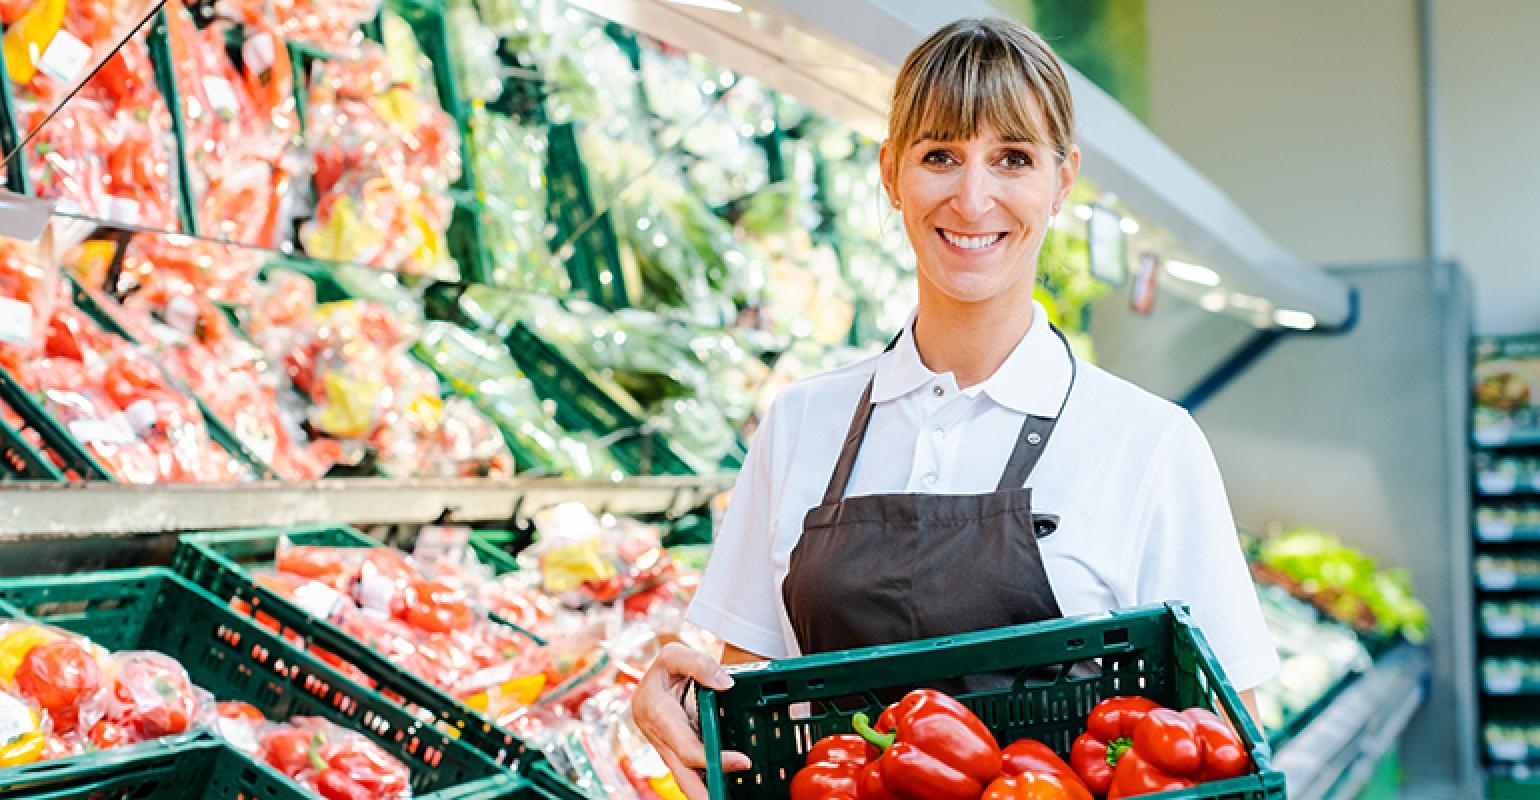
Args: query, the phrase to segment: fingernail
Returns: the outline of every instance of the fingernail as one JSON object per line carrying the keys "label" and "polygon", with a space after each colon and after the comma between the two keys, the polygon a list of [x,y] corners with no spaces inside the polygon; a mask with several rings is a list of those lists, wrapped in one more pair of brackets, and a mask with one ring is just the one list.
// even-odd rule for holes
{"label": "fingernail", "polygon": [[718,690],[726,690],[732,688],[734,682],[730,675],[724,670],[719,668],[713,675],[713,682]]}

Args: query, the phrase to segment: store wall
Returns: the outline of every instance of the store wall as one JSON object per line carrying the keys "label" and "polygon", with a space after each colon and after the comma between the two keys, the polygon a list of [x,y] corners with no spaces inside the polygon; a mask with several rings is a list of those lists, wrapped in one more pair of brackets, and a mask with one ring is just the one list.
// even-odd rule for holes
{"label": "store wall", "polygon": [[1444,257],[1457,259],[1473,278],[1477,331],[1490,334],[1540,331],[1540,224],[1540,157],[1535,146],[1540,137],[1540,55],[1534,46],[1534,33],[1540,30],[1540,4],[1529,0],[1436,0],[1432,4],[1433,85],[1435,116],[1434,141],[1439,167],[1435,183],[1440,245]]}
{"label": "store wall", "polygon": [[1410,0],[1291,0],[1287,2],[1234,2],[1230,0],[1146,0],[1149,76],[1149,124],[1152,130],[1223,190],[1292,253],[1315,263],[1361,263],[1422,258],[1423,249],[1420,111],[1415,4]]}

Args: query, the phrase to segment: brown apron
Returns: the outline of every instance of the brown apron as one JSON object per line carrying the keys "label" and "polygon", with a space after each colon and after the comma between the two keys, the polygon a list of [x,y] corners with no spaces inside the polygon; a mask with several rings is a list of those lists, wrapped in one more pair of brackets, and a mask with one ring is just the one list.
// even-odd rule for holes
{"label": "brown apron", "polygon": [[905,493],[844,497],[873,410],[871,381],[865,388],[821,505],[808,511],[781,590],[790,621],[803,655],[928,638],[1057,618],[1062,615],[1044,567],[1037,538],[1052,531],[1052,517],[1032,515],[1030,488],[1024,488],[1067,404],[1076,376],[1075,360],[1064,335],[1054,328],[1071,361],[1070,387],[1055,418],[1027,415],[996,492],[976,495],[941,495]]}

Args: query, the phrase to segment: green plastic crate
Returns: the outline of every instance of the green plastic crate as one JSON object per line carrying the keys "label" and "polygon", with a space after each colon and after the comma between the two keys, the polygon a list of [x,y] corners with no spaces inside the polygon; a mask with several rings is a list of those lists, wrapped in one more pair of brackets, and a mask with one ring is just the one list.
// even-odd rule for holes
{"label": "green plastic crate", "polygon": [[[724,693],[701,689],[700,714],[707,753],[709,786],[713,800],[780,800],[812,744],[830,734],[851,732],[851,718],[857,711],[876,716],[884,707],[877,692],[999,671],[1019,671],[1014,688],[959,697],[986,723],[1002,745],[1026,737],[1037,738],[1065,756],[1095,704],[1107,696],[1142,695],[1169,706],[1222,708],[1232,719],[1241,719],[1240,734],[1259,770],[1256,774],[1181,791],[1148,796],[1153,800],[1283,800],[1285,776],[1271,768],[1270,750],[1222,672],[1207,643],[1182,606],[1172,603],[941,638],[730,668],[736,686]],[[1101,674],[1094,677],[1042,679],[1040,670],[1090,659],[1101,659]],[[724,774],[719,765],[722,750],[742,751],[754,762],[752,772]],[[809,703],[807,715],[794,714],[793,704]]]}
{"label": "green plastic crate", "polygon": [[[555,226],[556,234],[551,244],[554,255],[567,265],[573,288],[583,293],[596,304],[613,309],[628,305],[620,251],[613,221],[608,212],[596,216],[598,206],[587,178],[574,127],[571,123],[549,125],[546,175],[548,188],[548,219]],[[559,249],[570,240],[570,250]]]}
{"label": "green plastic crate", "polygon": [[[285,642],[280,636],[233,612],[225,603],[180,575],[162,567],[72,575],[0,579],[0,617],[27,617],[85,635],[110,650],[156,650],[182,662],[194,683],[212,692],[216,699],[250,702],[274,720],[317,715],[368,736],[411,768],[415,796],[469,800],[534,797],[528,780],[513,775],[465,743],[414,717],[376,692],[352,683],[331,667]],[[84,768],[105,754],[115,759],[135,748],[68,759]],[[5,772],[0,770],[0,785],[11,782]]]}
{"label": "green plastic crate", "polygon": [[[201,413],[210,437],[218,446],[249,471],[251,475],[260,480],[276,480],[279,476],[241,441],[237,435],[197,396],[189,391],[188,396],[192,398]],[[73,274],[65,270],[64,275],[70,283],[75,304],[104,329],[134,344],[139,343],[102,304],[101,298],[86,289]]]}
{"label": "green plastic crate", "polygon": [[313,796],[270,768],[257,763],[225,743],[213,738],[199,737],[191,740],[150,742],[130,748],[97,754],[88,764],[77,758],[36,764],[6,771],[6,782],[0,785],[0,799],[61,800],[68,798],[130,798],[144,800],[314,800]]}
{"label": "green plastic crate", "polygon": [[37,451],[19,430],[0,417],[0,482],[23,481],[61,482],[65,480],[64,474],[45,456]]}
{"label": "green plastic crate", "polygon": [[112,481],[110,474],[83,445],[78,442],[60,422],[53,418],[36,398],[32,397],[8,371],[0,368],[0,402],[4,402],[22,419],[26,426],[40,435],[46,450],[61,461],[66,479],[74,481]]}
{"label": "green plastic crate", "polygon": [[416,675],[401,671],[390,661],[328,622],[314,618],[282,597],[255,585],[243,565],[271,565],[281,539],[298,544],[353,547],[377,547],[383,545],[347,527],[315,527],[286,530],[270,529],[182,535],[171,561],[176,571],[225,601],[244,600],[253,614],[281,626],[285,638],[302,640],[332,653],[366,673],[383,691],[433,716],[436,725],[491,759],[526,774],[544,758],[520,739]]}

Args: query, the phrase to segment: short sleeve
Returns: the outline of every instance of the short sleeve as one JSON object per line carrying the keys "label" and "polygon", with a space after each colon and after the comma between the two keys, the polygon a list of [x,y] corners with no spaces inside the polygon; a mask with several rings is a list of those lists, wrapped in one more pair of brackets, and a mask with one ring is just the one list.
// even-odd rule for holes
{"label": "short sleeve", "polygon": [[723,522],[715,533],[713,550],[698,591],[685,617],[727,642],[749,652],[769,659],[789,657],[781,620],[782,608],[772,556],[772,544],[777,522],[776,504],[780,482],[774,452],[777,443],[776,410],[774,403],[757,432],[737,478]]}
{"label": "short sleeve", "polygon": [[1138,560],[1134,564],[1139,605],[1174,600],[1188,604],[1193,619],[1213,649],[1232,686],[1238,691],[1252,689],[1276,675],[1280,666],[1241,547],[1219,469],[1206,439],[1191,416],[1183,412],[1168,430],[1155,458],[1142,512],[1143,547],[1135,548]]}

